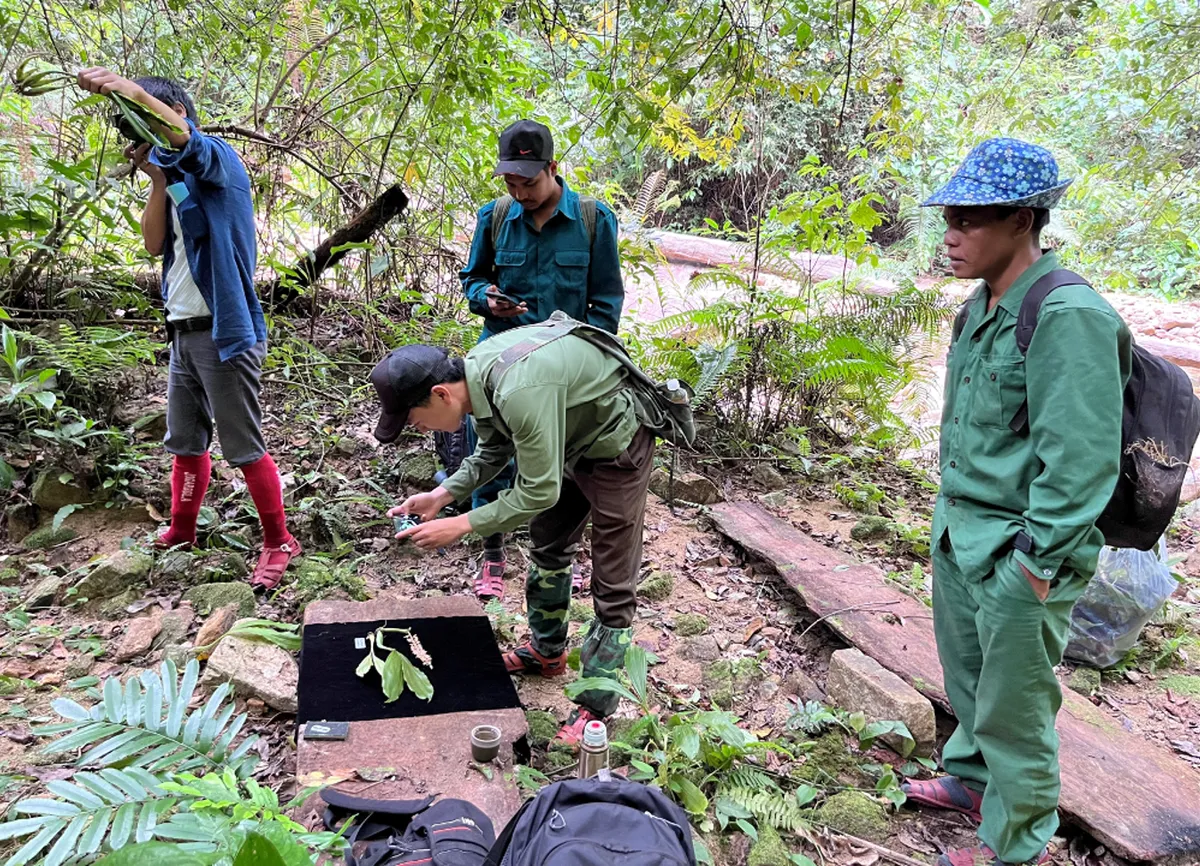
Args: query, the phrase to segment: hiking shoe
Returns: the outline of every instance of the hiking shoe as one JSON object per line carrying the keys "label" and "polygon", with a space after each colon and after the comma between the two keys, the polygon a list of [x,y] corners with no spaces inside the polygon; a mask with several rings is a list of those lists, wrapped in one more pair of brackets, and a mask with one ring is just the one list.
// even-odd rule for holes
{"label": "hiking shoe", "polygon": [[483,562],[479,573],[474,582],[474,592],[480,600],[502,599],[504,595],[504,577],[506,566],[506,559],[490,560],[485,558]]}
{"label": "hiking shoe", "polygon": [[294,537],[277,547],[264,547],[254,570],[250,583],[255,590],[270,591],[278,587],[291,561],[302,554],[302,549],[298,541]]}
{"label": "hiking shoe", "polygon": [[933,780],[907,781],[901,785],[901,789],[907,796],[910,801],[921,805],[960,812],[965,815],[977,825],[982,821],[981,813],[982,795],[965,786],[959,778],[952,776],[944,776]]}
{"label": "hiking shoe", "polygon": [[934,866],[1039,866],[1050,861],[1048,849],[1044,849],[1038,857],[1022,864],[1010,864],[999,860],[994,851],[984,844],[975,847],[950,850],[938,857]]}
{"label": "hiking shoe", "polygon": [[592,721],[603,721],[602,717],[583,707],[577,707],[570,715],[555,737],[553,742],[577,748],[582,741],[586,725]]}
{"label": "hiking shoe", "polygon": [[537,651],[529,641],[511,651],[504,653],[503,658],[507,672],[511,674],[520,674],[539,675],[545,677],[557,677],[565,673],[567,669],[567,654],[565,650],[556,656],[546,656]]}

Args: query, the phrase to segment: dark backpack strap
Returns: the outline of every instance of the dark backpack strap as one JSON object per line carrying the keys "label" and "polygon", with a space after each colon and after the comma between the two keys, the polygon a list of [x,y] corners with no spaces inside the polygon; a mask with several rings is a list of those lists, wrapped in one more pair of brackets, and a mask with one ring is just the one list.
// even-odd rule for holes
{"label": "dark backpack strap", "polygon": [[[1068,285],[1084,285],[1091,288],[1091,284],[1081,276],[1069,270],[1063,269],[1056,269],[1040,277],[1030,288],[1022,301],[1018,316],[1016,335],[1018,348],[1022,355],[1026,354],[1034,336],[1042,303],[1057,288]],[[1017,434],[1021,434],[1028,430],[1028,404],[1026,399],[1021,405],[1008,424],[1011,431]]]}
{"label": "dark backpack strap", "polygon": [[511,196],[505,195],[495,201],[490,222],[490,233],[493,249],[495,249],[502,229],[503,224],[509,214],[513,201]]}
{"label": "dark backpack strap", "polygon": [[961,336],[969,318],[970,308],[973,296],[961,305],[955,317],[953,325],[951,345],[955,344]]}
{"label": "dark backpack strap", "polygon": [[481,866],[499,866],[510,844],[513,835],[520,820],[535,801],[536,797],[527,800],[510,820],[499,835]]}

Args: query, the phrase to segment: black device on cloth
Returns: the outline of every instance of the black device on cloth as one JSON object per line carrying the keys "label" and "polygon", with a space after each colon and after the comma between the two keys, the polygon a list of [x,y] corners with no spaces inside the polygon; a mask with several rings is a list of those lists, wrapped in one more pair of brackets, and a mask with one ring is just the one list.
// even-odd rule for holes
{"label": "black device on cloth", "polygon": [[[518,696],[500,655],[487,616],[465,617],[418,618],[349,623],[311,624],[304,626],[298,685],[298,725],[313,721],[333,720],[348,722],[413,717],[460,712],[520,707]],[[435,692],[430,702],[419,699],[408,689],[395,701],[386,704],[378,672],[371,672],[361,679],[354,672],[368,650],[356,648],[355,642],[380,626],[411,629],[432,658],[433,668],[429,670],[412,658],[403,634],[385,634],[385,645],[403,652],[428,675]],[[376,650],[379,657],[384,660],[388,652]]]}

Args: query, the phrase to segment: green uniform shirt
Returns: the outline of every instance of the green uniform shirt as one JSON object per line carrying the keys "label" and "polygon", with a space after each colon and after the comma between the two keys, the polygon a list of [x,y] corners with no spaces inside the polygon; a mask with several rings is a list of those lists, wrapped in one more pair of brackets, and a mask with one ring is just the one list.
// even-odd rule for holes
{"label": "green uniform shirt", "polygon": [[518,474],[511,489],[500,492],[498,500],[469,512],[471,529],[482,536],[511,531],[558,502],[564,470],[581,457],[592,459],[616,458],[628,447],[639,428],[631,392],[625,387],[626,371],[622,363],[580,337],[568,335],[535,350],[512,365],[493,383],[489,372],[505,350],[526,337],[519,328],[493,336],[472,349],[465,358],[465,376],[478,437],[478,448],[442,486],[458,500],[494,478],[515,455]]}
{"label": "green uniform shirt", "polygon": [[[1120,317],[1099,294],[1085,285],[1059,287],[1045,299],[1028,353],[1022,358],[1014,337],[1020,306],[1031,285],[1041,276],[1059,267],[1058,256],[1049,252],[1023,273],[989,312],[987,285],[981,285],[972,296],[967,324],[948,354],[940,446],[941,483],[931,530],[936,544],[948,530],[958,567],[966,578],[981,581],[1010,549],[1016,532],[1023,530],[1034,540],[1032,554],[1015,551],[1016,558],[1037,577],[1053,580],[1063,567],[1091,576],[1104,538],[1094,524],[1110,498],[1118,480],[1124,390],[1131,368],[1131,335]],[[1015,435],[1007,425],[1027,398],[1030,430]]]}

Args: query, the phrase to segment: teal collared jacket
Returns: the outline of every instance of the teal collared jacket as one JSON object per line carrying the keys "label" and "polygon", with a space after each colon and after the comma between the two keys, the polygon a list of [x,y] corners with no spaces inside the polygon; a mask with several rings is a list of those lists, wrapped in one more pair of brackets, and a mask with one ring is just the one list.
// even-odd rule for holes
{"label": "teal collared jacket", "polygon": [[[514,201],[501,228],[496,245],[492,245],[491,222],[495,201],[484,206],[479,212],[468,263],[459,276],[472,313],[482,316],[485,322],[481,340],[512,328],[544,321],[556,310],[616,334],[624,298],[617,244],[617,221],[610,207],[598,201],[594,240],[590,240],[581,216],[579,196],[559,178],[563,193],[556,211],[538,232],[520,204]],[[529,312],[512,318],[492,317],[485,294],[489,285],[496,285],[504,294],[526,303]]]}

